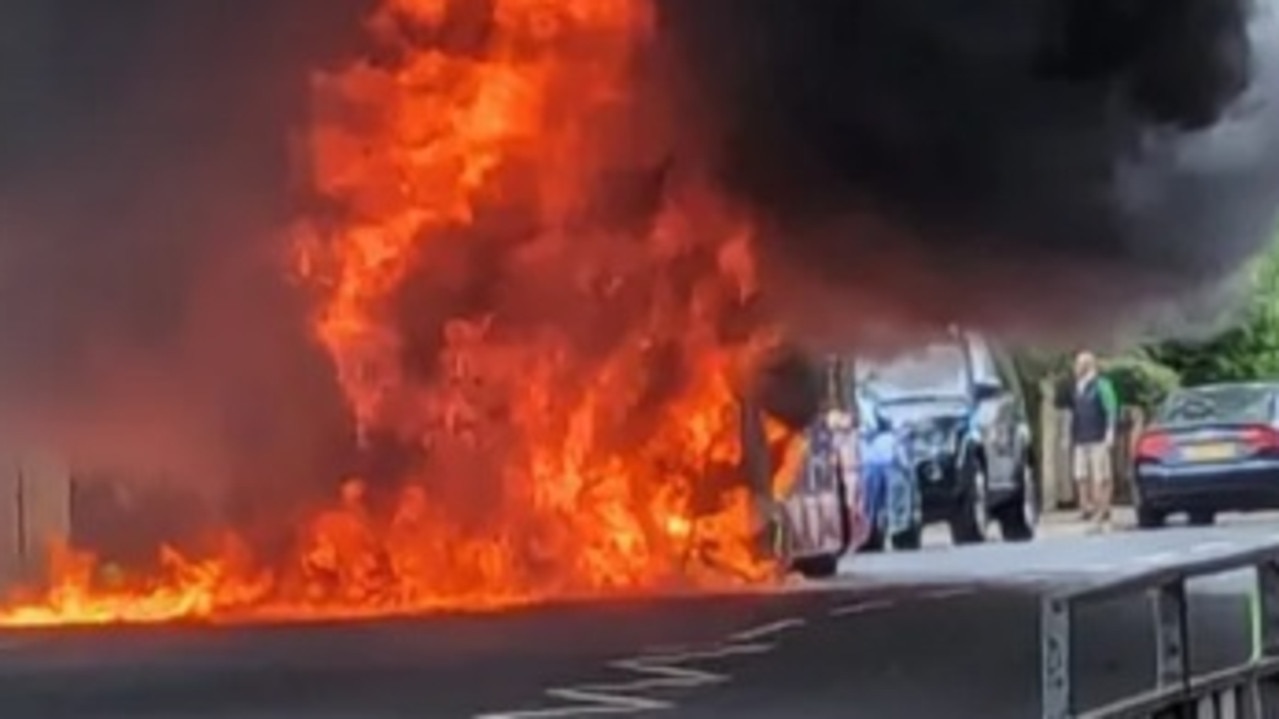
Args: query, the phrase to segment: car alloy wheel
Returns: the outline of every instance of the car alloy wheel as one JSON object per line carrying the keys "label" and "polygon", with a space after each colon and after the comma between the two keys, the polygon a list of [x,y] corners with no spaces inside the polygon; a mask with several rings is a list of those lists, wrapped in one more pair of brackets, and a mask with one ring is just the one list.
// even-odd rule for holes
{"label": "car alloy wheel", "polygon": [[1038,497],[1038,481],[1033,469],[1027,462],[1022,468],[1021,477],[1022,484],[1021,491],[1022,498],[1021,509],[1026,528],[1032,528],[1037,526],[1040,516]]}
{"label": "car alloy wheel", "polygon": [[978,533],[983,539],[987,537],[990,520],[990,515],[988,503],[987,478],[985,468],[978,463],[973,475],[973,485],[971,489],[973,493],[973,498],[971,510],[975,527]]}

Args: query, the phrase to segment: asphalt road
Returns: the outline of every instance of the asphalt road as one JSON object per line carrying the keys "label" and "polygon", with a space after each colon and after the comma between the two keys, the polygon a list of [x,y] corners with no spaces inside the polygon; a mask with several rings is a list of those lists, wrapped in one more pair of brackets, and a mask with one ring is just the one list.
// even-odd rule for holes
{"label": "asphalt road", "polygon": [[[365,719],[450,717],[502,719],[641,714],[654,709],[674,717],[948,717],[1034,717],[1038,706],[1038,605],[1043,590],[1144,567],[1279,540],[1279,525],[1255,522],[1219,528],[1045,539],[1031,545],[928,549],[916,554],[853,557],[839,580],[766,593],[537,608],[499,616],[453,617],[330,626],[218,628],[125,628],[0,633],[0,716],[33,719],[64,717],[262,718],[309,717]],[[1082,700],[1086,706],[1150,685],[1153,641],[1143,600],[1132,599],[1082,613],[1076,654]],[[1250,639],[1244,597],[1248,578],[1234,575],[1203,584],[1192,595],[1192,636],[1199,670],[1245,659]]]}

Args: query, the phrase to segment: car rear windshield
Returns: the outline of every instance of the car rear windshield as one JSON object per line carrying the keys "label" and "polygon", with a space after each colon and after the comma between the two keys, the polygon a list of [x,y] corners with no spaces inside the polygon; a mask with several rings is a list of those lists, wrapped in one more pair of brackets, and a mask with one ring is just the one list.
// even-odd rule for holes
{"label": "car rear windshield", "polygon": [[1240,386],[1227,386],[1185,390],[1175,393],[1163,406],[1157,416],[1157,421],[1162,424],[1201,423],[1223,422],[1228,423],[1269,422],[1273,415],[1274,391],[1266,387]]}

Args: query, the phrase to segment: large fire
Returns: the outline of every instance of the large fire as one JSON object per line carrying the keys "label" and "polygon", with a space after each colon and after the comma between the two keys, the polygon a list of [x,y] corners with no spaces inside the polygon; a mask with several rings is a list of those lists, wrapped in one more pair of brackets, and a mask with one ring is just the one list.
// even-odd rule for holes
{"label": "large fire", "polygon": [[610,196],[643,194],[624,178],[646,168],[633,75],[654,23],[648,0],[385,0],[370,24],[379,57],[318,78],[309,165],[318,207],[295,232],[295,272],[317,299],[313,332],[331,358],[361,441],[385,438],[414,449],[415,464],[398,483],[398,498],[381,510],[361,478],[342,481],[338,500],[301,530],[292,560],[266,563],[229,533],[221,552],[200,560],[164,548],[158,572],[105,574],[89,554],[65,548],[54,557],[50,590],[0,612],[7,625],[344,617],[444,610],[484,610],[561,597],[624,593],[720,582],[756,582],[774,574],[755,549],[758,510],[741,473],[734,381],[762,337],[725,320],[742,309],[753,290],[748,229],[693,180],[667,176],[638,212]]}

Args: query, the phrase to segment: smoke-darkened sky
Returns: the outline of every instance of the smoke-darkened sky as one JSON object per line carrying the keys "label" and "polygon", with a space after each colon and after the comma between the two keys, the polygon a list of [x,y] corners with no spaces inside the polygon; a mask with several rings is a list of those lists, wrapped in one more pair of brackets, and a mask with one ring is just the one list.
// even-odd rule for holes
{"label": "smoke-darkened sky", "polygon": [[360,37],[359,3],[286,0],[231,4],[217,0],[17,0],[0,5],[0,314],[0,417],[10,436],[41,431],[46,442],[72,443],[80,455],[156,470],[256,475],[239,479],[264,485],[301,471],[323,443],[321,432],[336,406],[328,368],[306,342],[300,301],[280,279],[281,232],[291,213],[289,136],[305,122],[308,73],[332,63]]}

